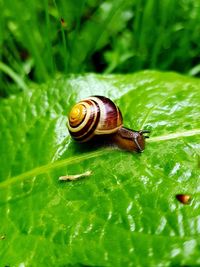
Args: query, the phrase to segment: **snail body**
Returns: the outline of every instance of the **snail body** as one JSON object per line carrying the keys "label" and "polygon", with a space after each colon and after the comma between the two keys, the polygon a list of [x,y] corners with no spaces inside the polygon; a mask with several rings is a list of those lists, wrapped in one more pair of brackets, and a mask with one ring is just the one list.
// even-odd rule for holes
{"label": "snail body", "polygon": [[123,120],[122,115],[120,110],[110,99],[103,96],[92,96],[78,102],[71,110],[68,117],[68,125],[69,132],[73,139],[79,142],[85,142],[91,140],[95,136],[101,135],[105,137],[108,137],[121,148],[132,151],[141,152],[144,150],[145,144],[145,139],[147,136],[142,135],[145,133],[149,133],[149,131],[136,131],[123,127]]}

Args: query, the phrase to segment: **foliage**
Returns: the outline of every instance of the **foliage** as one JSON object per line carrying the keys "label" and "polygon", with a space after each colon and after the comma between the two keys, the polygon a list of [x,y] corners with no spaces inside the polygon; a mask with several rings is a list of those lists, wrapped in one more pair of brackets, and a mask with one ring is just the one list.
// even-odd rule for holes
{"label": "foliage", "polygon": [[[199,196],[200,192],[199,181],[200,176],[199,161],[199,136],[200,132],[199,117],[199,80],[186,77],[171,73],[150,72],[147,71],[132,75],[96,75],[72,76],[59,79],[42,86],[33,86],[22,93],[0,101],[0,180],[0,210],[1,218],[0,241],[0,258],[1,266],[184,266],[200,266],[199,248],[200,244],[199,210],[200,202]],[[106,148],[77,144],[71,140],[66,129],[66,115],[73,104],[82,97],[97,93],[110,97],[117,102],[124,115],[124,124],[135,129],[151,129],[151,135],[144,153],[136,154],[118,150],[111,146]],[[83,173],[88,170],[93,171],[91,176],[74,182],[60,183],[58,177],[65,174]],[[191,194],[192,200],[189,205],[184,205],[176,200],[175,195],[181,193]]]}
{"label": "foliage", "polygon": [[[200,46],[199,38],[200,26],[200,2],[196,0],[165,0],[161,1],[151,0],[108,0],[104,1],[96,0],[87,1],[83,0],[68,1],[58,0],[49,1],[29,0],[22,1],[0,0],[1,15],[0,20],[0,60],[15,72],[23,80],[32,80],[38,82],[46,81],[48,77],[54,75],[58,72],[71,73],[78,73],[87,71],[104,72],[108,73],[115,72],[121,72],[125,73],[147,68],[160,69],[165,70],[170,69],[185,73],[190,71],[191,75],[197,75],[200,70],[199,62]],[[16,86],[11,83],[13,76],[9,70],[0,65],[2,72],[0,82],[1,94],[5,95],[16,91]]]}

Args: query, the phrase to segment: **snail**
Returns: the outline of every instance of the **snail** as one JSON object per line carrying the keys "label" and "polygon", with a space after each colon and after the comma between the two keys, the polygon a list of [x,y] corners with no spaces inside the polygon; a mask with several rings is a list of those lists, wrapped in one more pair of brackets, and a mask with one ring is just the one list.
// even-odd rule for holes
{"label": "snail", "polygon": [[91,140],[95,136],[104,136],[104,138],[109,137],[109,139],[121,148],[126,150],[138,152],[142,152],[145,147],[145,138],[149,138],[143,134],[151,132],[146,130],[135,131],[127,128],[123,126],[123,120],[122,115],[120,110],[110,99],[103,96],[92,96],[82,100],[73,106],[69,114],[67,126],[68,126],[69,132],[73,139],[79,142],[85,142]]}

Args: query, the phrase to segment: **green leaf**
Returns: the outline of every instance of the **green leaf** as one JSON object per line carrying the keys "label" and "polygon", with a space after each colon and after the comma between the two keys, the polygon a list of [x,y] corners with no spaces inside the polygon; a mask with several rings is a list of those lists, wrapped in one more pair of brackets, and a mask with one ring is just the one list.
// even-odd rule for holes
{"label": "green leaf", "polygon": [[[90,74],[83,76],[72,76],[60,79],[43,86],[34,86],[27,91],[0,101],[0,180],[0,212],[1,216],[0,239],[0,266],[167,266],[200,265],[200,197],[200,163],[200,151],[199,93],[200,81],[172,73],[145,71],[136,74],[103,76]],[[71,140],[66,127],[67,115],[73,104],[82,98],[96,94],[108,96],[118,104],[123,114],[125,126],[135,129],[151,129],[151,134],[144,152],[140,154],[132,153],[109,147],[92,147],[85,144],[77,144]],[[92,170],[92,175],[72,182],[59,182],[59,176],[85,173]],[[189,205],[185,205],[177,200],[175,196],[181,193],[191,195],[192,199]]]}

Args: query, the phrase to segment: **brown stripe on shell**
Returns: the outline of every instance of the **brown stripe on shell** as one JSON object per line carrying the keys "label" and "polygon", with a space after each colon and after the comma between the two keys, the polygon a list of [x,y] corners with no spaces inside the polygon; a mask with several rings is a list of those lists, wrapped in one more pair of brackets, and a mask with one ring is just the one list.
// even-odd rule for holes
{"label": "brown stripe on shell", "polygon": [[[103,96],[94,96],[100,99],[103,103],[105,107],[106,112],[106,116],[104,120],[102,125],[100,126],[99,130],[103,129],[104,130],[109,130],[117,128],[121,125],[122,125],[122,120],[121,111],[119,116],[119,110],[117,106],[109,99]],[[120,115],[120,119],[119,117]]]}
{"label": "brown stripe on shell", "polygon": [[[79,131],[77,132],[70,132],[73,138],[78,141],[82,142],[89,139],[90,135],[92,136],[98,124],[100,116],[100,110],[99,106],[95,101],[85,100],[83,101],[86,102],[93,108],[95,104],[96,106],[96,110],[95,107],[93,111],[92,111],[89,119],[85,126]],[[95,114],[95,113],[97,110],[96,119],[95,118]],[[95,119],[95,121],[93,120]]]}

